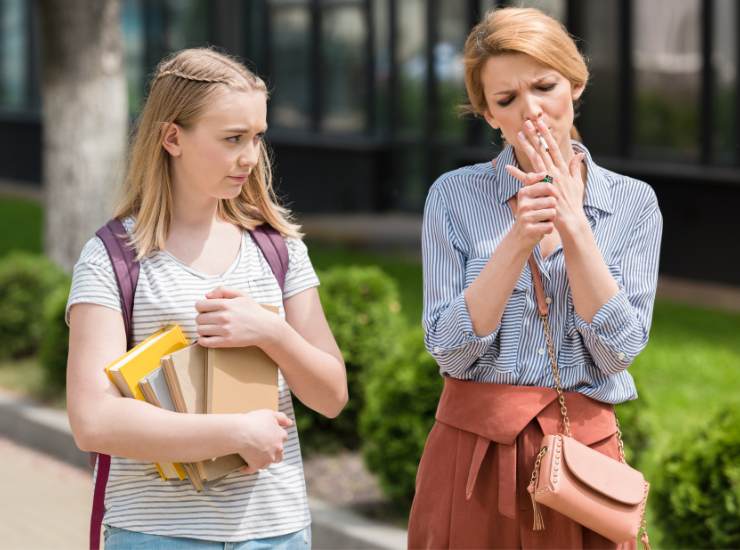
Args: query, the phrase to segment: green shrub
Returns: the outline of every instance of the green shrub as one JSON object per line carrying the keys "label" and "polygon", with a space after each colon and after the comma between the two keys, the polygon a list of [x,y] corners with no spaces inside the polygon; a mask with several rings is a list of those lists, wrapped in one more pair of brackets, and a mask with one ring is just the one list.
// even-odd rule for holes
{"label": "green shrub", "polygon": [[400,352],[396,357],[390,357],[369,372],[366,388],[366,404],[361,414],[360,425],[363,442],[363,455],[366,464],[371,471],[377,474],[384,492],[397,506],[408,506],[413,498],[417,468],[428,433],[434,422],[434,416],[443,384],[436,362],[424,349],[422,328],[413,327],[404,335]]}
{"label": "green shrub", "polygon": [[616,412],[621,428],[625,450],[626,461],[631,465],[638,467],[651,446],[651,438],[652,428],[645,413],[649,403],[646,393],[641,391],[638,384],[638,392],[639,398],[616,406]]}
{"label": "green shrub", "polygon": [[42,332],[44,299],[55,289],[68,280],[68,276],[55,264],[43,256],[20,252],[9,254],[0,260],[0,343],[0,357],[18,357],[31,354],[37,351]]}
{"label": "green shrub", "polygon": [[69,331],[65,321],[65,310],[70,288],[68,284],[58,287],[46,300],[43,319],[43,328],[40,349],[40,363],[44,372],[45,387],[51,393],[55,394],[62,393],[66,385],[66,371],[68,348]]}
{"label": "green shrub", "polygon": [[397,340],[404,323],[400,313],[398,290],[395,281],[377,267],[335,267],[321,274],[321,284],[319,288],[324,312],[344,358],[348,375],[349,402],[338,418],[328,419],[304,406],[295,399],[296,417],[304,449],[311,450],[333,451],[343,447],[353,449],[359,446],[357,419],[364,402],[364,372],[393,351],[398,344]]}
{"label": "green shrub", "polygon": [[670,455],[662,462],[655,480],[652,498],[656,521],[661,525],[666,547],[697,548],[740,548],[740,440],[740,411],[733,406],[721,412],[702,429],[682,441],[674,442]]}

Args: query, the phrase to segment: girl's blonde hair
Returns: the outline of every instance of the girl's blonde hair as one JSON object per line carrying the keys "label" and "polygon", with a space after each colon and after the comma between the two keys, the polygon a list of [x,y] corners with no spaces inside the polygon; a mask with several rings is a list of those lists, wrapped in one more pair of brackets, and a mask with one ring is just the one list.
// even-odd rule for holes
{"label": "girl's blonde hair", "polygon": [[[572,38],[562,24],[553,18],[534,8],[522,8],[509,7],[494,9],[488,12],[482,21],[473,28],[466,40],[464,50],[465,83],[469,104],[463,106],[463,112],[482,116],[488,108],[480,76],[483,66],[488,59],[498,55],[519,53],[528,55],[540,63],[557,71],[570,81],[572,87],[585,86],[588,80],[589,72],[585,61]],[[580,136],[574,125],[571,129],[571,137],[580,141]]]}
{"label": "girl's blonde hair", "polygon": [[[137,217],[131,238],[139,259],[164,248],[171,221],[173,204],[173,185],[168,153],[161,144],[170,122],[187,129],[195,124],[215,94],[226,88],[239,91],[258,91],[268,95],[265,83],[236,59],[207,48],[196,48],[179,51],[159,63],[152,79],[148,96],[137,123],[129,155],[129,160],[122,194],[114,214],[116,218]],[[261,142],[258,161],[237,198],[219,200],[218,213],[222,219],[249,230],[266,222],[285,236],[301,237],[300,227],[293,222],[289,210],[279,205],[272,186],[271,160],[266,146]]]}

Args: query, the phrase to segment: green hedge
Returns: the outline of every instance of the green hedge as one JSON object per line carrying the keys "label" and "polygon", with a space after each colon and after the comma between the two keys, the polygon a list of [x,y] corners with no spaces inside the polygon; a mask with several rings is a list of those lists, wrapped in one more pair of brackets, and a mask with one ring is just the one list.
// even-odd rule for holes
{"label": "green hedge", "polygon": [[638,383],[638,392],[639,398],[616,406],[616,412],[621,428],[625,450],[625,457],[627,462],[635,467],[639,468],[642,461],[652,446],[651,434],[652,428],[646,413],[649,403],[645,396],[648,392],[642,392]]}
{"label": "green hedge", "polygon": [[39,356],[44,375],[46,389],[52,394],[63,393],[66,385],[66,374],[68,350],[69,330],[65,321],[65,310],[70,288],[69,284],[59,286],[45,301],[42,337]]}
{"label": "green hedge", "polygon": [[360,443],[357,425],[359,412],[364,406],[364,373],[395,350],[398,344],[398,335],[404,325],[400,312],[398,290],[395,281],[377,267],[335,267],[320,274],[321,284],[319,288],[324,312],[344,358],[348,375],[349,398],[347,405],[337,419],[328,419],[302,405],[298,400],[294,400],[297,421],[303,448],[309,452],[313,450],[332,451],[343,447],[351,449],[358,448]]}
{"label": "green hedge", "polygon": [[721,412],[702,429],[673,444],[671,453],[662,463],[653,485],[652,498],[656,521],[662,528],[665,547],[698,548],[740,548],[740,411],[733,406]]}
{"label": "green hedge", "polygon": [[443,384],[437,364],[424,348],[422,328],[415,327],[403,334],[401,350],[395,357],[390,357],[369,371],[365,391],[366,405],[361,414],[360,427],[364,442],[363,453],[366,464],[371,471],[377,474],[384,493],[398,505],[407,507],[413,498],[417,468],[428,433],[434,423],[434,416]]}
{"label": "green hedge", "polygon": [[55,264],[43,256],[22,252],[14,252],[0,259],[0,340],[3,344],[0,348],[0,357],[11,357],[15,358],[36,353],[41,340],[45,299],[57,288],[68,283],[69,277]]}

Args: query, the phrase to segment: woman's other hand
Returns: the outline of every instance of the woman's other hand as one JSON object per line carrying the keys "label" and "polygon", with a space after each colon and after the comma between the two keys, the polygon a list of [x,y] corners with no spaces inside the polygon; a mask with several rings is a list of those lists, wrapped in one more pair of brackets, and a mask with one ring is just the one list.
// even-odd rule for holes
{"label": "woman's other hand", "polygon": [[198,314],[195,318],[199,344],[204,347],[231,347],[262,346],[269,341],[278,339],[281,320],[279,316],[267,310],[243,292],[232,289],[219,287],[206,294],[205,299],[195,303]]}
{"label": "woman's other hand", "polygon": [[244,413],[242,425],[243,429],[242,442],[243,449],[239,453],[247,463],[247,467],[241,468],[243,473],[251,474],[272,464],[283,460],[283,446],[288,437],[286,429],[294,424],[284,413],[265,409]]}
{"label": "woman's other hand", "polygon": [[517,195],[517,208],[513,233],[526,249],[531,250],[546,235],[553,231],[557,204],[551,184],[541,181],[546,176],[546,172],[526,173],[511,165],[507,165],[506,168],[510,175],[518,179],[524,185]]}

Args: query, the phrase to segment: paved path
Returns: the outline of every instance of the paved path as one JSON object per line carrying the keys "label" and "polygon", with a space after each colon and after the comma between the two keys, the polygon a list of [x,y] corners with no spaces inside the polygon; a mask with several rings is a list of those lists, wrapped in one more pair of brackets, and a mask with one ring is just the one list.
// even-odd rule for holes
{"label": "paved path", "polygon": [[6,438],[0,437],[0,547],[4,550],[48,550],[86,549],[88,542],[89,515],[92,497],[91,474],[87,471],[76,468],[39,452],[20,446]]}

